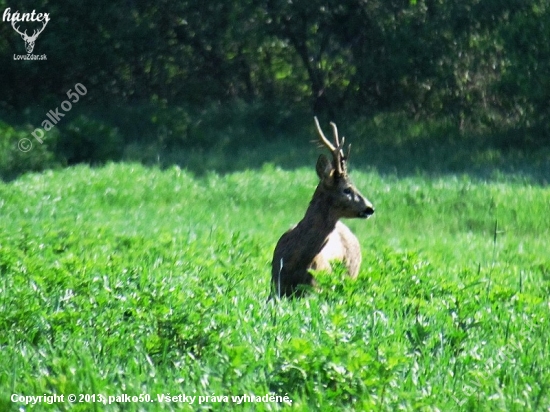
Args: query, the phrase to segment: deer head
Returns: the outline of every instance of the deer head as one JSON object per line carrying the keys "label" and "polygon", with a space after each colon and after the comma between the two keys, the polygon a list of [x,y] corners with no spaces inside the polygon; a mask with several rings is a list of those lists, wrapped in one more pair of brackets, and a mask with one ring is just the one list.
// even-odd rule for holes
{"label": "deer head", "polygon": [[329,141],[325,136],[319,124],[317,117],[314,117],[315,122],[318,134],[322,144],[331,152],[332,158],[332,162],[325,155],[320,155],[317,162],[316,169],[320,182],[318,189],[322,191],[326,200],[326,206],[331,208],[334,217],[339,218],[367,218],[374,213],[374,209],[371,203],[358,191],[349,178],[347,171],[347,160],[349,157],[351,145],[348,146],[346,155],[343,150],[345,142],[345,137],[339,138],[337,127],[334,123],[330,123],[333,131],[334,139],[334,144]]}
{"label": "deer head", "polygon": [[25,47],[28,54],[32,53],[34,48],[35,42],[40,33],[43,31],[49,21],[49,17],[45,16],[42,22],[42,28],[34,30],[32,36],[27,36],[26,29],[23,33],[19,29],[15,24],[16,22],[12,19],[12,26],[15,31],[20,34],[25,43]]}

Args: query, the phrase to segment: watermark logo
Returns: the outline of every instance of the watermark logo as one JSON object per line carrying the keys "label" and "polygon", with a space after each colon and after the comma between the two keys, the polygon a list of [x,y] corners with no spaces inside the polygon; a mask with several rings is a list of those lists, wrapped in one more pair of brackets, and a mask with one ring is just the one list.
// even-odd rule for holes
{"label": "watermark logo", "polygon": [[[18,55],[14,54],[14,60],[46,60],[46,55],[36,55],[32,54],[35,46],[35,43],[38,37],[43,31],[50,20],[49,13],[38,13],[34,10],[30,13],[20,13],[16,11],[12,13],[10,8],[6,8],[3,14],[3,21],[11,22],[12,28],[21,36],[24,41],[26,52],[27,50],[27,55]],[[20,26],[20,22],[37,22],[41,23],[41,27],[33,29],[32,35],[27,34],[27,29],[21,31]]]}

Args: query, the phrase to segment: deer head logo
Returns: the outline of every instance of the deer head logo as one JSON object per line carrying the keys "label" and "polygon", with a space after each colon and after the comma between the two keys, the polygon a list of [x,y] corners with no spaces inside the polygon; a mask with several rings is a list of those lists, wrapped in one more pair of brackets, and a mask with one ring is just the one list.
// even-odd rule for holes
{"label": "deer head logo", "polygon": [[12,26],[15,31],[20,34],[25,43],[25,47],[28,54],[32,54],[36,40],[40,34],[44,29],[49,21],[49,17],[46,15],[42,21],[42,28],[34,30],[31,36],[27,35],[27,29],[22,33],[16,25],[16,21],[12,19]]}

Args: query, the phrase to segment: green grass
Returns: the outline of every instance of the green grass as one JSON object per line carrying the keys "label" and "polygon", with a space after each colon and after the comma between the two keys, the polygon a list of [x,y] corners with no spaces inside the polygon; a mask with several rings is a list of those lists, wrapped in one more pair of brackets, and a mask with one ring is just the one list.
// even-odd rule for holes
{"label": "green grass", "polygon": [[[550,409],[550,258],[548,253],[550,189],[517,179],[487,182],[466,176],[402,177],[352,170],[352,177],[362,192],[377,206],[373,219],[347,222],[362,242],[363,264],[357,281],[347,280],[338,267],[333,275],[318,274],[322,290],[300,300],[267,303],[272,250],[281,233],[302,217],[317,181],[312,167],[288,172],[268,165],[259,170],[196,176],[174,167],[163,171],[134,164],[109,165],[102,168],[77,167],[40,174],[29,174],[0,187],[0,410],[19,410],[21,402],[11,403],[10,395],[76,394],[131,395],[221,395],[289,395],[293,410],[541,411]],[[27,410],[286,410],[285,403],[206,403],[193,405],[162,403],[148,404],[42,403]]]}

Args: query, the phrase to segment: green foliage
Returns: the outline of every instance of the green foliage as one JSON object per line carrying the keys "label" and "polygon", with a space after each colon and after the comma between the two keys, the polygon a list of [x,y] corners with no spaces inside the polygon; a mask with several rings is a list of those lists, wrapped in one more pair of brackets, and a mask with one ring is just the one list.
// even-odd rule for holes
{"label": "green foliage", "polygon": [[546,137],[543,142],[548,143],[548,128],[549,110],[548,105],[550,85],[548,81],[550,74],[550,65],[548,57],[550,53],[550,46],[544,40],[550,33],[550,8],[547,1],[536,1],[531,3],[529,8],[522,13],[518,13],[510,18],[510,24],[501,30],[505,48],[510,51],[510,58],[501,80],[498,85],[505,94],[511,97],[508,101],[503,102],[505,109],[528,126],[540,126]]}
{"label": "green foliage", "polygon": [[[235,101],[230,104],[213,104],[202,109],[177,106],[167,107],[154,106],[131,109],[115,109],[110,115],[115,123],[126,133],[128,142],[135,140],[130,133],[135,130],[139,133],[139,141],[130,144],[125,148],[124,159],[132,161],[137,161],[147,164],[155,164],[167,167],[176,164],[202,174],[214,170],[221,172],[261,167],[266,162],[275,162],[280,165],[293,167],[303,164],[303,154],[309,150],[310,131],[304,124],[305,114],[300,109],[293,110],[275,103],[247,103],[243,101]],[[236,156],[227,156],[230,152]]]}
{"label": "green foliage", "polygon": [[[347,221],[362,243],[363,264],[357,281],[350,281],[337,266],[333,275],[318,273],[321,290],[301,300],[267,302],[271,254],[278,237],[302,216],[317,180],[312,168],[287,172],[276,168],[199,177],[175,167],[163,171],[134,164],[108,165],[101,168],[78,167],[25,176],[8,184],[0,183],[0,212],[3,222],[0,238],[0,346],[4,357],[0,365],[0,405],[8,411],[23,407],[8,400],[12,393],[35,395],[47,393],[150,394],[156,402],[158,394],[229,395],[287,393],[296,410],[547,410],[550,406],[547,386],[550,381],[548,356],[550,272],[547,247],[550,225],[548,188],[519,181],[482,182],[467,177],[405,178],[352,171],[355,184],[376,204],[376,216],[366,221]],[[199,407],[215,409],[284,410],[284,404],[206,404]],[[41,410],[91,410],[91,403],[40,405]],[[140,410],[144,404],[117,403],[110,406],[94,405],[100,410]],[[155,403],[158,410],[170,410],[177,406]],[[180,407],[185,410],[198,410],[196,405]]]}
{"label": "green foliage", "polygon": [[121,157],[124,147],[122,138],[116,129],[100,121],[95,120],[83,115],[79,115],[66,126],[62,130],[59,145],[59,155],[65,159],[67,163],[72,164],[81,162],[100,163],[104,163],[110,160],[117,160]]}
{"label": "green foliage", "polygon": [[55,157],[51,149],[55,146],[58,138],[58,134],[56,130],[50,131],[44,139],[44,143],[40,144],[31,134],[34,129],[27,127],[17,129],[0,120],[0,179],[11,179],[23,173],[31,171],[40,171],[56,166]]}
{"label": "green foliage", "polygon": [[[178,165],[199,174],[263,168],[265,164],[274,164],[287,168],[310,166],[317,150],[311,142],[316,134],[311,115],[306,111],[274,104],[235,101],[230,104],[214,104],[204,108],[156,104],[98,108],[82,106],[82,112],[68,118],[51,132],[46,133],[45,139],[52,161],[38,169],[28,166],[34,152],[15,154],[19,160],[13,164],[11,177],[31,170],[41,170],[56,161],[61,164],[84,162],[95,164],[117,159],[164,167]],[[544,130],[533,128],[527,133],[516,128],[507,132],[460,132],[451,117],[436,120],[416,121],[401,113],[384,113],[365,118],[345,117],[338,121],[341,134],[352,139],[352,167],[369,168],[385,173],[438,175],[448,173],[466,173],[479,177],[498,178],[499,174],[522,175],[538,182],[547,182],[550,170],[550,149],[544,143]],[[42,110],[27,110],[17,120],[11,117],[10,122],[29,122],[44,117]]]}
{"label": "green foliage", "polygon": [[[104,1],[82,5],[64,0],[52,4],[44,0],[33,3],[34,8],[51,14],[52,20],[37,43],[37,52],[51,56],[46,62],[25,62],[13,59],[12,54],[22,48],[20,38],[5,21],[0,27],[0,54],[5,82],[0,107],[17,113],[66,92],[77,82],[84,83],[90,92],[85,98],[99,107],[105,103],[113,106],[156,103],[205,107],[237,99],[249,102],[275,102],[288,106],[312,109],[314,113],[335,118],[343,114],[365,116],[389,111],[404,113],[417,119],[451,118],[460,129],[487,127],[496,130],[545,124],[548,119],[547,90],[549,50],[545,40],[548,36],[548,7],[546,1],[497,0],[335,1],[290,2],[281,0],[228,2],[220,0],[118,4]],[[538,140],[549,134],[543,127],[544,136],[534,135]]]}

